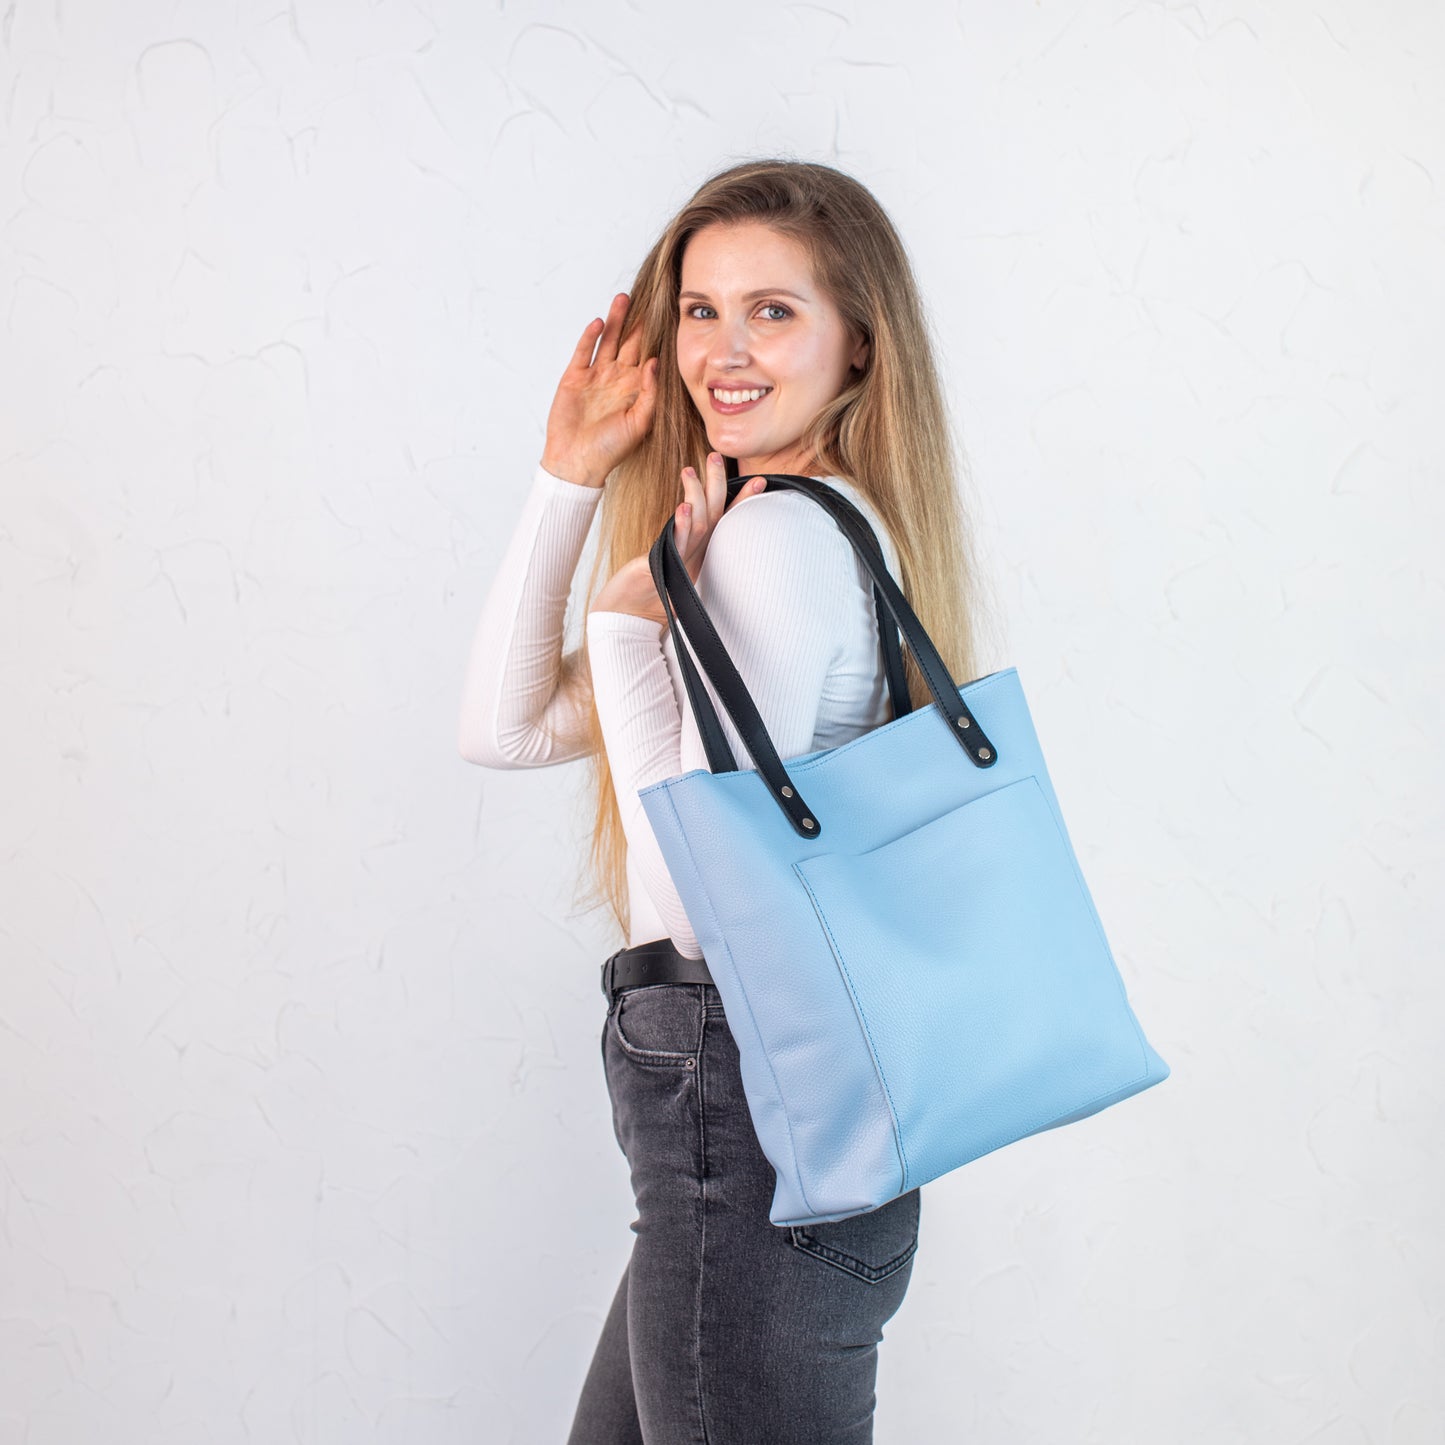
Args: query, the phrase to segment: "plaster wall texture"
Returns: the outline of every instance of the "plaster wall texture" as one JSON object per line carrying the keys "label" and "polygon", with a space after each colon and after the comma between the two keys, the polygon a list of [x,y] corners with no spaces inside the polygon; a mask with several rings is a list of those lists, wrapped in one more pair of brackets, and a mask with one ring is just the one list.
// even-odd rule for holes
{"label": "plaster wall texture", "polygon": [[1442,1244],[1442,469],[1445,11],[1405,0],[767,5],[197,3],[11,4],[0,19],[0,1445],[559,1441],[630,1241],[627,1171],[612,1137],[597,1047],[607,920],[574,908],[584,770],[484,773],[455,753],[456,703],[469,634],[539,456],[552,388],[581,329],[622,288],[663,221],[711,169],[747,156],[787,153],[842,165],[876,190],[915,257],[970,468],[970,504],[995,603],[987,667],[1020,667],[1072,833],[1136,1009],[1174,1077],[1095,1119],[1009,1147],[927,1188],[914,1284],[881,1349],[877,1440],[985,1445],[1436,1445],[1445,1435],[1445,1248]]}

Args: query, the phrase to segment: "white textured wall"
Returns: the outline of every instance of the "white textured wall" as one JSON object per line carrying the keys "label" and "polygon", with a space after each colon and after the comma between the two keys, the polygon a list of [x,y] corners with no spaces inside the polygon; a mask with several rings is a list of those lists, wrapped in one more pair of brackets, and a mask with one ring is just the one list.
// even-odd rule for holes
{"label": "white textured wall", "polygon": [[1001,618],[991,666],[1020,667],[1079,851],[1138,1013],[1174,1078],[1094,1119],[1003,1150],[928,1188],[914,1285],[881,1355],[880,1445],[1438,1445],[1445,1435],[1442,1101],[1442,321],[1445,19],[1434,0],[763,5],[533,4],[17,0],[0,21],[0,1445],[559,1441],[630,1238],[627,1175],[611,1133],[597,1048],[605,920],[569,910],[584,770],[486,774],[455,754],[455,707],[472,624],[530,478],[555,380],[581,328],[622,287],[663,219],[715,165],[776,150],[837,163],[872,185],[911,245],[941,338]]}

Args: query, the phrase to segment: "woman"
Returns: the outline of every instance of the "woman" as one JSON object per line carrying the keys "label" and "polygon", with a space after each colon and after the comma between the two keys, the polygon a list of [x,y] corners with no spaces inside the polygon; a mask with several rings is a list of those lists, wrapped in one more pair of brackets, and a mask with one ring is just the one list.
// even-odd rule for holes
{"label": "woman", "polygon": [[[584,330],[552,403],[542,461],[477,628],[464,688],[458,747],[468,761],[504,769],[590,758],[598,787],[590,860],[627,944],[603,966],[609,1001],[601,1048],[617,1138],[632,1171],[636,1236],[577,1405],[571,1444],[850,1445],[871,1440],[878,1342],[910,1279],[920,1220],[917,1189],[863,1216],[802,1228],[769,1223],[774,1173],[753,1131],[725,1012],[637,795],[646,785],[707,764],[646,554],[669,519],[689,573],[783,760],[842,743],[890,719],[871,580],[835,521],[810,498],[751,479],[726,509],[726,457],[736,458],[739,473],[813,474],[844,493],[871,521],[891,570],[956,677],[975,677],[968,585],[973,573],[955,485],[951,439],[916,286],[902,244],[880,205],[858,181],[822,164],[759,159],[713,175],[670,222],[626,292]],[[562,656],[564,614],[575,568],[600,502],[600,541],[590,580],[585,646]],[[750,755],[722,707],[721,725],[741,766]],[[905,658],[912,699],[930,699],[912,656]]]}

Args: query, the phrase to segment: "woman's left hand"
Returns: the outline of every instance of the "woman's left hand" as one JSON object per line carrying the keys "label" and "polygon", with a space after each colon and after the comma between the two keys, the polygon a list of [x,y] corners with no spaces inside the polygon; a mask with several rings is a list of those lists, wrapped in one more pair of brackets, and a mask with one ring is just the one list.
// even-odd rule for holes
{"label": "woman's left hand", "polygon": [[[720,453],[710,452],[706,464],[706,482],[701,481],[691,466],[681,473],[685,499],[678,508],[674,518],[674,540],[692,581],[696,584],[712,531],[727,506],[727,483],[725,463]],[[589,610],[627,613],[666,625],[667,618],[651,572],[649,555],[645,553],[626,562],[599,591]],[[743,485],[733,503],[765,490],[766,478],[757,476]]]}

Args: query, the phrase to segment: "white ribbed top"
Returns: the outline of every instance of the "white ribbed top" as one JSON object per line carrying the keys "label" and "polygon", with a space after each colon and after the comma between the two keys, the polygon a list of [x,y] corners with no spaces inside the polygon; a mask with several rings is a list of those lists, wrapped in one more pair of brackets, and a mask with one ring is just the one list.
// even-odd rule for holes
{"label": "white ribbed top", "polygon": [[[870,578],[836,523],[815,501],[793,491],[770,490],[736,499],[715,526],[695,585],[718,634],[748,688],[782,761],[841,744],[891,717]],[[493,769],[547,766],[582,756],[587,699],[576,656],[561,657],[565,612],[572,579],[603,491],[560,479],[540,466],[477,623],[464,681],[457,745],[464,759]],[[620,612],[591,612],[585,626],[595,699],[626,835],[632,945],[669,935],[682,954],[702,955],[638,796],[642,787],[708,764],[668,630],[647,619]],[[855,487],[838,477],[825,477],[871,521],[895,581],[901,577],[895,546],[873,507]],[[716,695],[704,679],[739,767],[756,766]]]}

